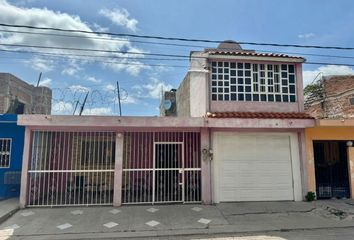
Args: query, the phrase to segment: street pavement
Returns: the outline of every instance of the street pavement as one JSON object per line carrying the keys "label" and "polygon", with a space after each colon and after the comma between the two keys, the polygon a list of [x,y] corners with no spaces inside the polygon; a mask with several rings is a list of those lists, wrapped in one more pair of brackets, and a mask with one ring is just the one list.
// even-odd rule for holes
{"label": "street pavement", "polygon": [[[304,202],[259,202],[225,203],[214,205],[165,205],[123,206],[118,208],[110,207],[75,207],[41,208],[28,208],[20,210],[0,225],[0,239],[113,239],[138,238],[143,239],[233,239],[247,240],[251,239],[262,240],[307,239],[354,239],[354,200],[329,200],[328,201]],[[0,209],[3,208],[0,201]]]}

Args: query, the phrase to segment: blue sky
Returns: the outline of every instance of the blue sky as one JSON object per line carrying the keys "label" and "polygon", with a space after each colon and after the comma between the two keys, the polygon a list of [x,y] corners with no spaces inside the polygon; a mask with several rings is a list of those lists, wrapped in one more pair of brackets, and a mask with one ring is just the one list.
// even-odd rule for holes
{"label": "blue sky", "polygon": [[[247,0],[242,1],[180,0],[169,1],[163,0],[146,1],[140,0],[129,0],[75,1],[69,0],[53,1],[27,0],[10,1],[0,0],[0,23],[89,30],[108,32],[219,40],[231,39],[237,41],[354,47],[354,29],[351,25],[354,21],[354,2],[349,0],[333,1]],[[177,61],[151,60],[140,55],[114,54],[118,59],[107,58],[113,54],[90,52],[76,52],[60,50],[36,49],[26,49],[28,51],[41,51],[47,54],[0,52],[0,72],[9,72],[32,84],[36,84],[39,73],[43,71],[42,84],[53,88],[53,114],[72,114],[77,102],[82,103],[86,92],[90,92],[84,114],[95,114],[114,115],[118,114],[116,94],[116,81],[119,80],[122,90],[122,107],[123,115],[159,115],[158,108],[161,89],[177,88],[188,70],[188,60]],[[135,41],[163,42],[156,40],[103,36],[107,39],[88,39],[4,32],[0,30],[0,43],[82,48],[126,51],[140,53],[145,52],[154,53],[188,55],[191,50],[201,50],[205,47],[216,47],[216,44],[196,43],[178,43],[196,45],[192,47],[181,47],[137,42]],[[292,55],[302,55],[310,62],[319,62],[353,64],[352,59],[327,57],[309,56],[304,54],[314,54],[348,56],[354,56],[352,51],[304,49],[279,47],[267,47],[243,45],[243,49],[253,49],[260,51],[286,52]],[[321,71],[324,75],[343,74],[354,74],[354,70],[347,66],[319,65],[305,65],[303,74],[305,84],[310,82]],[[0,46],[1,49],[16,51],[25,49]],[[65,57],[52,54],[66,54],[71,55]],[[76,54],[91,55],[91,57],[77,56]]]}

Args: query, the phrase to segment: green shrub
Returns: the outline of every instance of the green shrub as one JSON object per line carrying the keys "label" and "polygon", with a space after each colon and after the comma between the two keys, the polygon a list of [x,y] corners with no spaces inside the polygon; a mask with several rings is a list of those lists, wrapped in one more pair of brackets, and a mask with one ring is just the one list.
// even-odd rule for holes
{"label": "green shrub", "polygon": [[305,195],[306,201],[310,202],[316,200],[316,196],[315,192],[308,192],[306,196]]}

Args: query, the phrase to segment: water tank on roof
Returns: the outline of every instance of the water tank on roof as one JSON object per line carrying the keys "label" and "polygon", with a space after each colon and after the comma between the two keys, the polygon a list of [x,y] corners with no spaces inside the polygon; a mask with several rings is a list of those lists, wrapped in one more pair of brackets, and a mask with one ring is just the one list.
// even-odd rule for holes
{"label": "water tank on roof", "polygon": [[229,50],[233,51],[242,50],[242,47],[236,42],[232,40],[227,40],[222,42],[218,45],[217,49],[224,50]]}

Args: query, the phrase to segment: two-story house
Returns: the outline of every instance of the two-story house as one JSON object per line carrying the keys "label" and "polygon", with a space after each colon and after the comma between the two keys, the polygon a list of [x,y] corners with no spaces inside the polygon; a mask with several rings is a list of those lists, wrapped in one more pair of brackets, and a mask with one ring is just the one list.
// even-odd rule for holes
{"label": "two-story house", "polygon": [[216,49],[208,49],[204,51],[191,53],[189,71],[178,89],[164,95],[169,97],[161,106],[164,110],[163,117],[72,116],[36,116],[24,115],[19,118],[20,125],[26,126],[22,177],[21,206],[105,205],[175,203],[216,203],[226,201],[302,200],[307,189],[304,141],[304,127],[314,125],[313,119],[303,112],[302,81],[301,65],[305,59],[285,55],[257,53],[253,51],[244,51],[235,42],[224,42]]}
{"label": "two-story house", "polygon": [[307,190],[306,183],[306,174],[304,140],[304,128],[313,124],[310,116],[304,113],[302,74],[302,64],[306,59],[281,54],[263,53],[242,49],[239,44],[232,41],[225,41],[215,49],[208,49],[198,52],[192,52],[190,58],[190,69],[176,93],[176,116],[206,117],[207,122],[220,124],[209,129],[211,145],[213,156],[211,175],[212,197],[213,202],[230,201],[297,200],[301,200]]}

